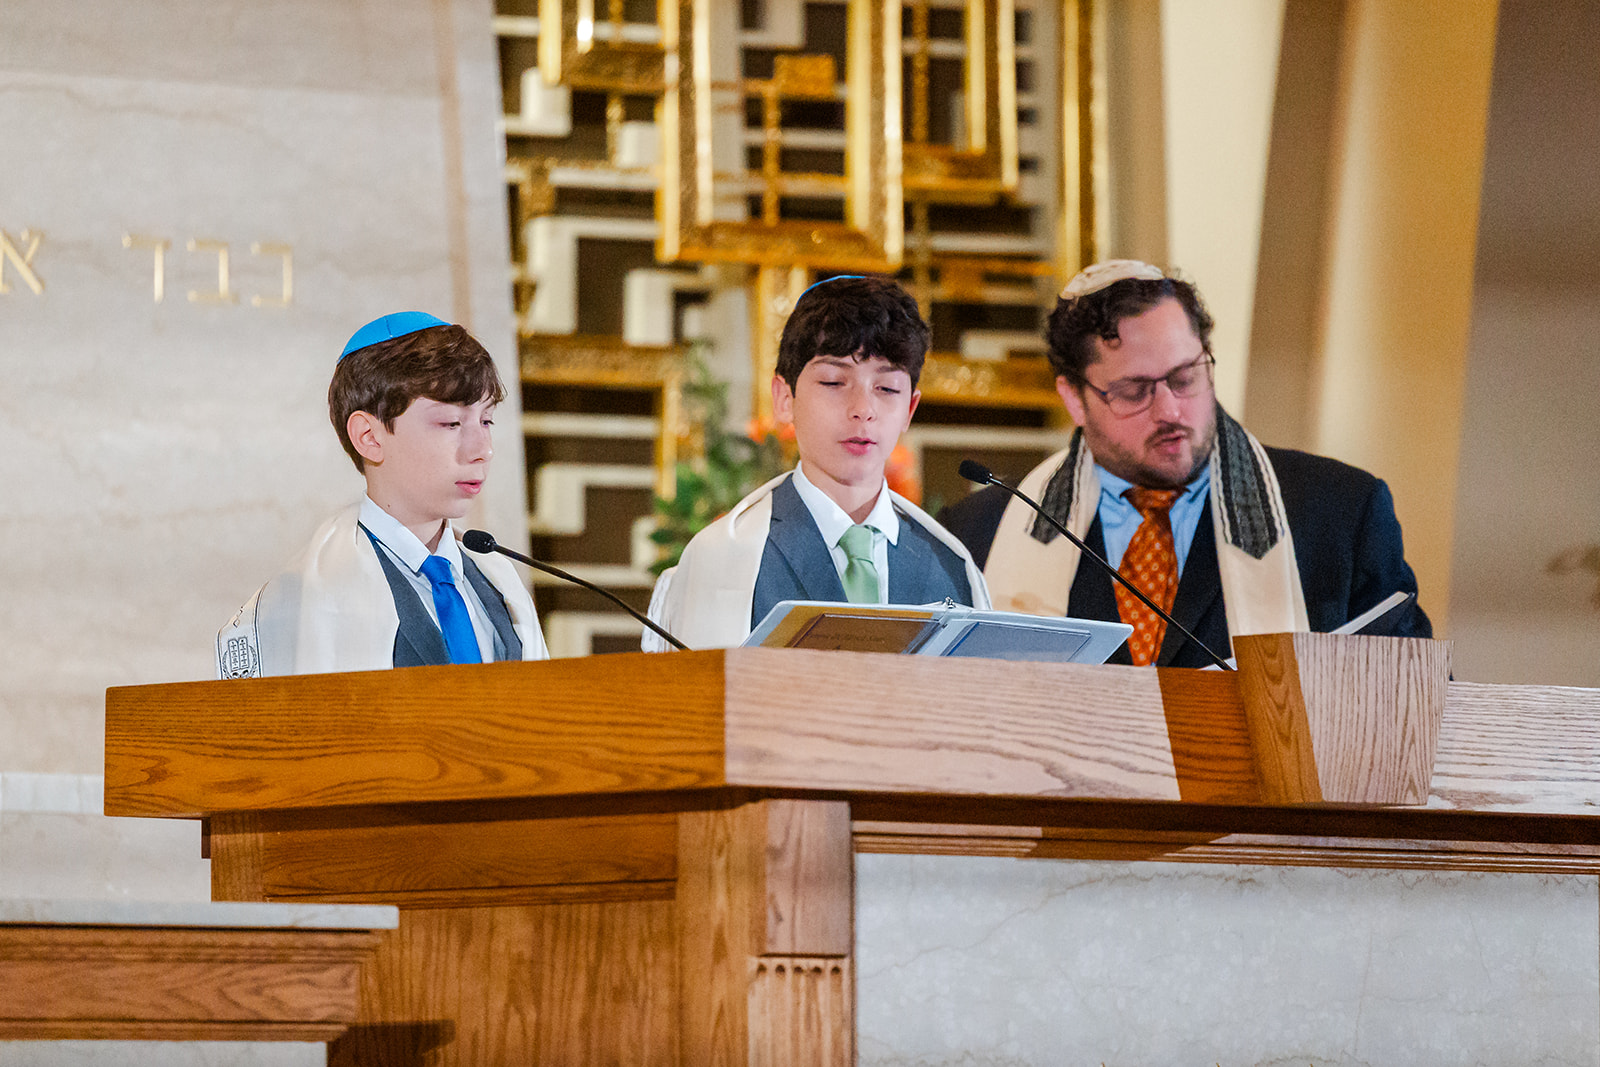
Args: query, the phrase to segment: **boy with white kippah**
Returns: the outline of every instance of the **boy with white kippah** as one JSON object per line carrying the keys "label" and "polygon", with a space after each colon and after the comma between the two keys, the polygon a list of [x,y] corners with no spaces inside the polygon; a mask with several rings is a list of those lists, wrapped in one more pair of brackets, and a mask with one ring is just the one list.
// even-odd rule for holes
{"label": "boy with white kippah", "polygon": [[[802,294],[785,326],[771,388],[776,418],[794,426],[800,460],[795,470],[763,485],[691,540],[676,567],[661,575],[650,606],[650,617],[695,649],[738,645],[780,600],[920,604],[945,600],[987,609],[987,589],[965,548],[920,508],[888,489],[884,469],[921,396],[916,387],[931,337],[914,301],[895,282],[878,278],[840,276],[822,280]],[[645,650],[665,650],[655,634],[644,634]]]}
{"label": "boy with white kippah", "polygon": [[366,481],[366,496],[322,525],[286,571],[266,583],[218,633],[216,651],[219,678],[363,670],[435,664],[548,658],[532,597],[509,562],[499,556],[468,559],[457,543],[451,520],[462,518],[482,489],[491,457],[492,414],[506,394],[489,353],[461,327],[420,312],[401,312],[373,320],[355,333],[342,351],[329,388],[329,415],[342,446]]}

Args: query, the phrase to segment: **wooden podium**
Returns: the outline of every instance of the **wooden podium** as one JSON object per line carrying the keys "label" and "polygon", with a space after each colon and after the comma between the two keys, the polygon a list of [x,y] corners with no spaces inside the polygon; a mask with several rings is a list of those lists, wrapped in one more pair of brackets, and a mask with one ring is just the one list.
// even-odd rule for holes
{"label": "wooden podium", "polygon": [[106,814],[205,819],[215,899],[397,903],[402,920],[363,975],[359,1022],[329,1052],[335,1064],[676,1064],[847,1065],[854,1062],[853,852],[888,851],[1573,872],[1600,868],[1600,691],[1448,683],[1448,645],[1429,641],[1280,634],[1241,641],[1241,673],[940,660],[814,651],[747,649],[109,689],[106,718]]}

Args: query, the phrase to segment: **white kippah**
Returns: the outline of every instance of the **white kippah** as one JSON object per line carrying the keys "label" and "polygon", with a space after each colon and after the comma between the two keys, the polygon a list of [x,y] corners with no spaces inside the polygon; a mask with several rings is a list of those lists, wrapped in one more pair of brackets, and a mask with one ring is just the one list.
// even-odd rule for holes
{"label": "white kippah", "polygon": [[1126,259],[1113,259],[1088,266],[1071,279],[1060,293],[1060,299],[1076,299],[1104,289],[1119,281],[1128,279],[1161,280],[1165,278],[1164,272],[1159,268],[1141,261]]}

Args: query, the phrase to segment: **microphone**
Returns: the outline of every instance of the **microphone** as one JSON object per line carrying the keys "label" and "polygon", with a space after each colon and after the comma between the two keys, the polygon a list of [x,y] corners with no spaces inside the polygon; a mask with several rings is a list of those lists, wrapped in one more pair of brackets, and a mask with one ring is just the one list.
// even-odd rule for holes
{"label": "microphone", "polygon": [[958,472],[964,479],[980,484],[997,486],[1026,504],[1078,547],[1085,556],[1092,559],[1108,574],[1164,620],[1169,626],[1174,627],[1195,643],[1223,670],[1235,670],[1227,662],[1189,630],[1154,603],[1142,592],[1124,578],[1118,571],[1061,523],[1044,511],[1040,505],[1024,494],[999,479],[985,466],[971,459],[960,461]]}
{"label": "microphone", "polygon": [[481,530],[468,530],[461,536],[461,543],[471,551],[481,554],[497,552],[520,562],[534,569],[553,575],[566,581],[597,593],[617,605],[635,619],[679,650],[690,651],[688,647],[667,631],[608,591],[586,580],[546,563],[541,562],[498,544],[493,535]]}

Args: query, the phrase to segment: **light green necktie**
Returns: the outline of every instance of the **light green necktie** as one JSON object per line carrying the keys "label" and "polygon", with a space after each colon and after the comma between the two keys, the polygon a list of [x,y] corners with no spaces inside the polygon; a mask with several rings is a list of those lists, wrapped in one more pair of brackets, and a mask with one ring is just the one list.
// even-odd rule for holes
{"label": "light green necktie", "polygon": [[842,583],[848,602],[875,604],[879,603],[879,578],[873,557],[874,530],[866,525],[853,525],[842,534],[838,543],[846,555],[847,564],[842,576]]}

